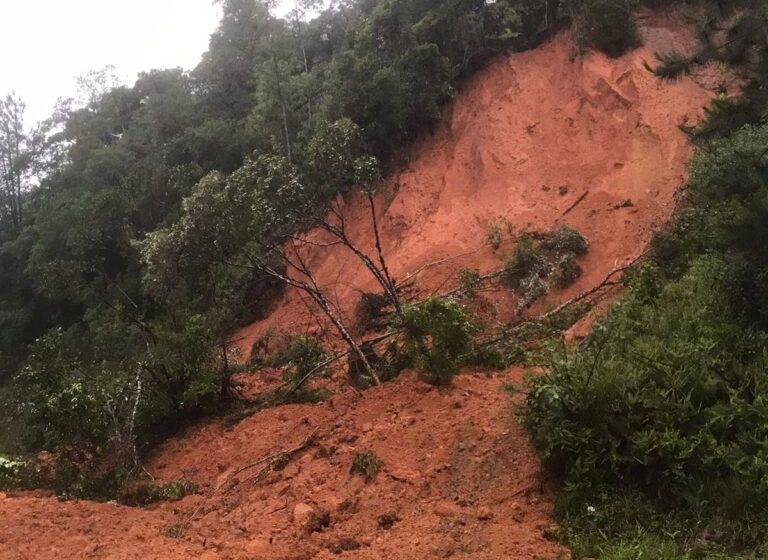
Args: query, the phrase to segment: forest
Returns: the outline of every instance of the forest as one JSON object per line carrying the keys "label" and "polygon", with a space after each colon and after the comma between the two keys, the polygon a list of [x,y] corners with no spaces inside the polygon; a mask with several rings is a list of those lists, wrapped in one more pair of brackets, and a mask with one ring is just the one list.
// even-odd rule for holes
{"label": "forest", "polygon": [[[155,70],[141,75],[133,85],[117,85],[108,68],[82,77],[78,98],[61,100],[53,116],[31,128],[24,122],[24,101],[11,93],[0,101],[0,404],[0,486],[50,486],[63,495],[111,500],[139,467],[145,452],[190,422],[231,409],[230,377],[240,367],[227,348],[232,330],[260,318],[287,287],[299,287],[334,321],[333,312],[299,255],[286,250],[317,226],[354,250],[334,216],[336,200],[359,188],[372,196],[381,179],[402,164],[410,144],[432,133],[457,89],[498,54],[532,49],[569,25],[577,31],[580,48],[617,56],[640,42],[631,14],[640,3],[626,0],[388,0],[299,1],[288,16],[278,19],[267,1],[221,0],[222,18],[199,65],[194,70]],[[683,202],[672,223],[656,236],[647,256],[625,275],[627,292],[580,346],[566,347],[553,341],[525,362],[543,366],[531,373],[514,412],[528,430],[548,472],[562,482],[559,536],[577,558],[758,558],[768,554],[768,413],[766,368],[768,325],[768,194],[768,92],[768,5],[761,1],[650,2],[646,5],[679,4],[699,8],[697,53],[660,53],[650,68],[660,80],[672,80],[712,61],[743,74],[745,85],[739,98],[715,97],[701,123],[684,129],[696,149]],[[426,381],[444,386],[463,365],[504,368],[515,362],[504,350],[505,340],[480,344],[457,301],[433,299],[403,307],[383,256],[358,255],[382,286],[383,307],[391,306],[391,328],[405,333],[405,342],[384,364],[340,325],[336,327],[370,384],[385,382],[408,365],[422,370]],[[325,351],[299,339],[275,363],[294,365],[290,383],[312,374]],[[51,480],[18,470],[8,458],[55,450],[62,465]],[[523,247],[500,275],[515,284],[518,267],[530,267],[531,249]],[[572,232],[562,231],[574,254],[586,251]],[[464,277],[465,288],[482,280]]]}

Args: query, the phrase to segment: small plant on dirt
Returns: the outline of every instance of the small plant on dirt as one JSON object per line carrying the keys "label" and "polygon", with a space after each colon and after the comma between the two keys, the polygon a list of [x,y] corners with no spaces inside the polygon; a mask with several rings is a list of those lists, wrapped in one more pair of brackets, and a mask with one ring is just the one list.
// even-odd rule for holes
{"label": "small plant on dirt", "polygon": [[616,57],[637,46],[641,43],[640,36],[632,15],[632,2],[628,0],[584,0],[578,28],[582,35],[581,40],[612,57]]}
{"label": "small plant on dirt", "polygon": [[516,244],[513,255],[505,264],[504,270],[501,275],[501,283],[503,286],[516,291],[521,289],[527,278],[538,276],[544,276],[549,273],[549,266],[543,256],[537,249],[534,243],[534,238],[530,235],[523,235]]}
{"label": "small plant on dirt", "polygon": [[33,462],[21,457],[4,456],[0,454],[0,491],[25,489],[34,488],[38,481],[38,469]]}
{"label": "small plant on dirt", "polygon": [[464,360],[464,363],[469,366],[475,366],[483,369],[487,371],[498,370],[504,369],[508,363],[498,344],[493,344],[473,343],[471,348]]}
{"label": "small plant on dirt", "polygon": [[404,309],[402,317],[397,318],[395,326],[403,330],[405,336],[404,353],[420,372],[423,380],[434,385],[449,385],[471,347],[471,333],[473,328],[458,303],[451,299],[431,298],[420,304],[408,306]]}
{"label": "small plant on dirt", "polygon": [[477,290],[481,287],[482,283],[480,273],[474,269],[465,268],[458,272],[458,289],[463,296],[469,299],[475,299],[478,295]]}
{"label": "small plant on dirt", "polygon": [[386,325],[387,314],[385,310],[390,304],[389,298],[382,294],[363,292],[355,308],[354,315],[354,323],[357,333],[361,335],[367,332],[383,329]]}
{"label": "small plant on dirt", "polygon": [[505,218],[497,218],[490,225],[486,234],[486,244],[495,252],[500,248],[504,238],[505,233],[510,236],[514,233],[514,225]]}
{"label": "small plant on dirt", "polygon": [[290,338],[281,346],[263,360],[264,367],[284,368],[284,376],[286,383],[292,384],[301,380],[304,376],[317,367],[326,357],[326,352],[316,337],[305,335]]}
{"label": "small plant on dirt", "polygon": [[251,348],[250,357],[248,363],[248,367],[254,369],[264,367],[264,361],[269,352],[270,345],[274,340],[276,335],[274,331],[270,330],[265,334],[254,341]]}
{"label": "small plant on dirt", "polygon": [[547,251],[561,253],[571,253],[575,255],[583,255],[587,253],[589,249],[588,241],[576,230],[567,226],[560,226],[557,230],[543,235],[540,244],[541,248]]}
{"label": "small plant on dirt", "polygon": [[189,495],[197,494],[198,490],[198,485],[191,481],[184,479],[179,479],[170,482],[164,485],[158,485],[149,480],[135,480],[124,483],[122,487],[117,493],[118,501],[123,504],[131,506],[144,506],[163,501],[177,501]]}
{"label": "small plant on dirt", "polygon": [[630,208],[634,206],[634,202],[630,199],[626,199],[618,203],[613,206],[613,210],[616,210],[624,208]]}
{"label": "small plant on dirt", "polygon": [[363,452],[356,452],[351,467],[350,472],[353,474],[358,475],[364,478],[366,482],[372,482],[376,477],[383,466],[383,463],[371,450]]}
{"label": "small plant on dirt", "polygon": [[658,63],[657,67],[653,67],[645,61],[644,64],[645,68],[659,77],[665,79],[673,79],[690,73],[692,65],[696,62],[696,57],[686,56],[677,52],[671,52],[667,53],[655,53],[654,55]]}
{"label": "small plant on dirt", "polygon": [[191,481],[184,479],[179,479],[158,487],[155,496],[157,497],[157,501],[177,501],[189,495],[197,494],[198,490],[198,485]]}
{"label": "small plant on dirt", "polygon": [[573,254],[564,254],[557,262],[554,269],[552,277],[552,282],[555,287],[559,289],[563,289],[572,285],[582,274],[582,270]]}
{"label": "small plant on dirt", "polygon": [[486,234],[486,243],[493,251],[497,251],[500,247],[503,240],[502,232],[500,225],[495,221],[489,228]]}
{"label": "small plant on dirt", "polygon": [[317,404],[328,400],[333,394],[333,392],[327,388],[321,387],[305,388],[303,387],[298,390],[293,392],[284,402],[286,403],[301,404]]}

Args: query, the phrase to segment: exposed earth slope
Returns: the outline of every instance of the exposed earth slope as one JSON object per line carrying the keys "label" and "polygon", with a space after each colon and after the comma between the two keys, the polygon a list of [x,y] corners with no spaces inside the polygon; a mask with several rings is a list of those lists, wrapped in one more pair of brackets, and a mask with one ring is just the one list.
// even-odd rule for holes
{"label": "exposed earth slope", "polygon": [[[295,559],[336,557],[382,559],[439,558],[503,559],[566,558],[568,552],[548,539],[552,493],[541,480],[538,462],[525,434],[511,415],[509,397],[501,390],[505,381],[520,381],[520,370],[490,377],[469,373],[457,377],[452,388],[437,390],[421,383],[411,374],[360,395],[347,391],[319,405],[291,405],[263,411],[231,427],[212,420],[158,447],[147,467],[160,483],[182,477],[198,482],[204,494],[143,509],[24,496],[0,497],[0,559]],[[446,113],[443,125],[415,148],[408,168],[391,178],[378,200],[384,248],[395,277],[402,279],[420,269],[416,285],[422,292],[441,288],[459,268],[474,267],[484,272],[499,267],[499,256],[485,245],[486,232],[494,220],[507,219],[516,230],[550,230],[564,222],[586,236],[591,252],[580,261],[585,274],[570,288],[549,294],[541,306],[552,305],[596,284],[618,265],[642,254],[651,236],[672,214],[676,189],[684,182],[690,148],[677,126],[685,120],[695,120],[712,93],[713,73],[662,83],[642,68],[653,52],[691,46],[693,39],[683,26],[658,14],[640,16],[647,46],[613,61],[595,53],[577,57],[567,32],[533,51],[498,59],[469,82]],[[374,282],[341,247],[314,253],[311,264],[323,285],[332,288],[343,309],[350,311],[362,290],[374,291]],[[265,320],[243,329],[235,338],[245,357],[253,341],[272,328],[306,331],[314,322],[297,293],[288,290]],[[345,204],[354,239],[369,249],[372,242],[364,202],[354,195]],[[382,470],[371,483],[349,473],[355,453],[371,450],[383,461]],[[300,447],[312,433],[315,439],[284,462],[275,453]]]}

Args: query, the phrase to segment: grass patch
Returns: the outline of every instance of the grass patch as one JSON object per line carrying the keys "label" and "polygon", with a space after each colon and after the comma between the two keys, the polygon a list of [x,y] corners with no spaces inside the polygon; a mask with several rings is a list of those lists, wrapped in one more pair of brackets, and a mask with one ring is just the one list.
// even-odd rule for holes
{"label": "grass patch", "polygon": [[366,451],[364,452],[356,452],[350,470],[351,473],[362,477],[367,482],[373,482],[383,466],[383,462],[371,451]]}

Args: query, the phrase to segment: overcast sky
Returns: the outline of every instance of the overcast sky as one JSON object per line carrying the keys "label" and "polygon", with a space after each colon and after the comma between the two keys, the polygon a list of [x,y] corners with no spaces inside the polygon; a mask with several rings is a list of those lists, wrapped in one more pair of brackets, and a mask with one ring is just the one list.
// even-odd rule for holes
{"label": "overcast sky", "polygon": [[0,66],[0,96],[14,89],[27,103],[26,122],[28,126],[49,116],[58,97],[72,95],[76,90],[75,77],[111,64],[126,83],[132,83],[139,72],[157,68],[181,67],[187,69],[194,68],[207,47],[209,36],[218,24],[220,8],[212,6],[212,0],[0,0],[0,20],[4,21],[0,35],[0,50],[3,54]]}

